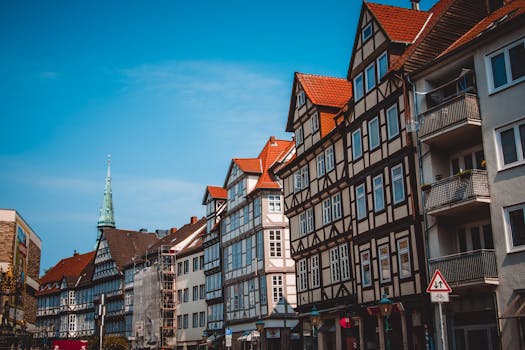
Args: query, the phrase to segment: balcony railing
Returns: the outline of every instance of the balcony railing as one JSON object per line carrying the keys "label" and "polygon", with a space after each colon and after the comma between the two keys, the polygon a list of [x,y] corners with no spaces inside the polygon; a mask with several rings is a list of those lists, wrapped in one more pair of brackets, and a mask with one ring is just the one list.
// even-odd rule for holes
{"label": "balcony railing", "polygon": [[452,129],[460,125],[469,123],[477,125],[481,125],[481,120],[477,98],[476,94],[466,93],[457,96],[424,112],[420,117],[420,124],[419,137],[424,141],[439,133],[443,133],[449,129]]}
{"label": "balcony railing", "polygon": [[495,250],[482,249],[474,251],[456,254],[429,260],[429,268],[431,276],[437,268],[439,269],[445,279],[449,284],[459,286],[468,284],[485,283],[496,284],[498,275],[497,270]]}
{"label": "balcony railing", "polygon": [[481,199],[487,200],[490,196],[489,191],[487,171],[485,170],[472,169],[438,181],[424,188],[426,194],[425,211],[430,212],[449,206],[457,205],[470,200]]}

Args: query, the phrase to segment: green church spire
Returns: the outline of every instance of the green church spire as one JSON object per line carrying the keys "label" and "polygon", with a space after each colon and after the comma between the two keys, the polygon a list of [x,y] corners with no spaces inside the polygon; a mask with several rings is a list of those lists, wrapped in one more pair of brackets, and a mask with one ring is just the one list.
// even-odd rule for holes
{"label": "green church spire", "polygon": [[115,224],[113,206],[112,198],[111,181],[110,165],[111,161],[111,155],[108,155],[107,172],[105,182],[104,195],[102,203],[100,210],[100,215],[98,220],[97,227],[99,230],[99,238],[103,228],[111,227],[109,228],[115,228]]}

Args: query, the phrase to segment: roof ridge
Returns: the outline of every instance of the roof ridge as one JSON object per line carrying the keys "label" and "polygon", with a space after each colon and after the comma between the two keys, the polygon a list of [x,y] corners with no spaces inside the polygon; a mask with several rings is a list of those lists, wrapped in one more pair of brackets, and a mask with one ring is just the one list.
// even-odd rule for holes
{"label": "roof ridge", "polygon": [[338,77],[334,76],[317,74],[309,73],[296,72],[296,74],[306,76],[318,77],[325,78],[335,79],[347,81],[349,80],[343,77]]}

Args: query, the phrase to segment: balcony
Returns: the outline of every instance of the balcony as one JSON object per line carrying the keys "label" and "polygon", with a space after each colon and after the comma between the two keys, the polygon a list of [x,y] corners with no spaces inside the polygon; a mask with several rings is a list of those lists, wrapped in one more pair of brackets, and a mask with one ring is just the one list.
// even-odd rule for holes
{"label": "balcony", "polygon": [[429,260],[429,271],[431,276],[438,268],[445,279],[452,288],[491,284],[498,285],[498,279],[495,250],[490,250],[484,249],[446,256]]}
{"label": "balcony", "polygon": [[472,141],[481,141],[481,121],[477,96],[471,93],[463,93],[428,110],[420,115],[420,125],[419,136],[422,142],[429,144],[435,145],[441,148],[449,148]]}
{"label": "balcony", "polygon": [[488,184],[488,178],[486,170],[472,169],[438,181],[430,185],[426,185],[423,189],[426,194],[425,209],[428,215],[439,216],[460,217],[482,208],[488,208],[488,203],[490,203],[490,196]]}

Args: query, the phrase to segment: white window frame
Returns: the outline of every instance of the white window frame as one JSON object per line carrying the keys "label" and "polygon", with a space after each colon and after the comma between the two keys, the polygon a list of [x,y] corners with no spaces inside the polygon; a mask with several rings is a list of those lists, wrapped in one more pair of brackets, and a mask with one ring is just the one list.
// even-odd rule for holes
{"label": "white window frame", "polygon": [[325,155],[326,154],[322,153],[317,156],[317,172],[318,177],[324,176],[326,172],[325,169],[326,169],[325,164]]}
{"label": "white window frame", "polygon": [[[395,104],[388,108],[387,107],[386,114],[387,124],[388,138],[389,140],[395,137],[399,134],[399,115],[397,107],[397,104]],[[392,116],[389,112],[393,110],[395,110],[395,118],[392,118]]]}
{"label": "white window frame", "polygon": [[[397,243],[398,266],[399,274],[399,278],[402,278],[400,279],[411,277],[412,273],[411,272],[410,246],[409,238],[405,237],[398,240]],[[407,261],[408,267],[407,269],[408,273],[404,273],[404,271],[402,259],[403,255],[407,257]],[[406,246],[404,247],[400,246],[406,242]]]}
{"label": "white window frame", "polygon": [[515,246],[514,244],[513,235],[510,218],[510,212],[519,210],[523,210],[522,211],[525,218],[525,203],[519,204],[503,208],[503,212],[505,223],[505,229],[507,245],[507,252],[510,253],[522,251],[525,251],[525,244]]}
{"label": "white window frame", "polygon": [[363,73],[359,73],[353,80],[353,87],[354,101],[358,101],[364,97],[364,92],[365,84],[364,77]]}
{"label": "white window frame", "polygon": [[332,216],[332,221],[342,218],[342,212],[341,197],[341,193],[337,193],[332,196],[331,200],[332,208],[331,212]]}
{"label": "white window frame", "polygon": [[339,248],[337,247],[333,247],[335,248],[330,249],[330,255],[329,253],[330,261],[330,274],[331,282],[334,283],[338,282],[341,280],[340,269]]}
{"label": "white window frame", "polygon": [[[372,181],[373,185],[374,207],[374,212],[378,212],[384,210],[385,208],[384,186],[383,178],[383,174],[382,174],[375,176]],[[380,207],[378,201],[380,197],[382,205]]]}
{"label": "white window frame", "polygon": [[351,276],[350,271],[350,265],[349,254],[348,245],[345,243],[339,246],[339,261],[340,267],[341,281],[345,281],[349,280]]}
{"label": "white window frame", "polygon": [[[367,214],[366,192],[365,184],[364,183],[355,187],[356,203],[356,216],[358,220],[360,220],[366,218]],[[361,204],[361,210],[360,207],[360,202]]]}
{"label": "white window frame", "polygon": [[274,258],[277,257],[282,257],[282,238],[281,231],[279,230],[269,230],[269,247],[270,257]]}
{"label": "white window frame", "polygon": [[283,279],[282,275],[272,275],[272,291],[273,291],[272,295],[274,304],[278,303],[283,297]]}
{"label": "white window frame", "polygon": [[319,260],[319,255],[316,254],[310,257],[310,284],[311,288],[315,288],[320,287],[320,278],[319,274],[320,272],[319,265],[320,267]]}
{"label": "white window frame", "polygon": [[[513,48],[519,45],[525,45],[525,37],[513,42],[498,50],[487,55],[485,58],[487,70],[487,76],[489,91],[490,94],[498,92],[508,87],[519,83],[525,80],[525,76],[520,77],[512,81],[512,75],[509,52],[511,48]],[[492,64],[492,58],[501,54],[504,54],[505,71],[507,82],[499,87],[495,87],[494,84]]]}
{"label": "white window frame", "polygon": [[[372,267],[371,262],[370,251],[371,250],[361,251],[360,256],[361,278],[361,282],[363,287],[368,287],[372,285]],[[365,266],[368,266],[368,270],[369,280],[367,284],[365,281]]]}
{"label": "white window frame", "polygon": [[[359,127],[357,130],[353,131],[351,135],[352,139],[352,156],[353,160],[356,160],[362,157],[363,153],[362,137],[361,130]],[[357,152],[356,144],[360,145],[359,146],[359,152]]]}
{"label": "white window frame", "polygon": [[298,147],[300,145],[304,142],[304,138],[303,127],[301,124],[300,127],[299,125],[295,131],[295,143]]}
{"label": "white window frame", "polygon": [[[518,165],[525,164],[525,149],[521,148],[520,129],[519,131],[520,126],[525,125],[525,119],[521,119],[509,125],[497,128],[495,131],[496,135],[496,140],[497,156],[499,168],[501,170],[516,166]],[[514,145],[516,153],[517,159],[516,161],[505,164],[504,161],[504,156],[501,138],[502,133],[507,131],[512,129],[514,137]]]}
{"label": "white window frame", "polygon": [[297,107],[298,109],[302,107],[306,102],[306,96],[304,91],[300,91],[297,95]]}
{"label": "white window frame", "polygon": [[[391,281],[392,279],[392,271],[390,259],[390,248],[388,243],[386,244],[380,245],[378,248],[378,258],[379,270],[380,279],[381,283],[386,283]],[[388,275],[386,275],[386,271],[384,270],[383,261],[387,262],[388,264]]]}
{"label": "white window frame", "polygon": [[331,198],[327,198],[329,199],[324,200],[322,205],[323,213],[323,224],[325,225],[329,224],[332,220],[332,211]]}
{"label": "white window frame", "polygon": [[308,165],[306,165],[294,173],[294,191],[297,192],[302,190],[309,186]]}
{"label": "white window frame", "polygon": [[[376,77],[375,62],[374,62],[365,68],[365,90],[367,94],[370,91],[375,88],[376,84]],[[373,81],[372,85],[369,85],[371,80],[374,80]],[[371,70],[371,74],[369,73]]]}
{"label": "white window frame", "polygon": [[324,154],[325,162],[324,160],[326,173],[327,173],[334,169],[335,165],[335,163],[334,150],[333,145],[325,150]]}
{"label": "white window frame", "polygon": [[[392,196],[392,200],[395,205],[404,201],[406,197],[405,195],[404,180],[403,164],[399,164],[391,168],[391,176]],[[396,194],[396,183],[400,183],[400,188],[402,192],[402,196],[399,198]],[[395,172],[399,169],[400,169],[400,173],[399,174],[395,174]]]}
{"label": "white window frame", "polygon": [[313,208],[310,208],[306,210],[306,232],[309,233],[313,232],[314,230],[314,212]]}
{"label": "white window frame", "polygon": [[315,132],[319,130],[319,114],[316,110],[311,117],[311,124],[312,132]]}
{"label": "white window frame", "polygon": [[268,195],[267,199],[268,201],[268,212],[271,213],[281,213],[282,211],[281,200],[281,196],[279,195]]}
{"label": "white window frame", "polygon": [[307,264],[307,260],[308,259],[304,258],[298,261],[297,284],[298,291],[304,291],[308,289],[308,277]]}
{"label": "white window frame", "polygon": [[301,213],[300,213],[298,217],[299,235],[301,237],[307,234],[307,212],[305,211]]}
{"label": "white window frame", "polygon": [[[375,149],[380,146],[381,143],[380,130],[379,118],[376,116],[368,122],[368,129],[369,149],[370,151]],[[378,138],[374,141],[372,135],[374,135]]]}
{"label": "white window frame", "polygon": [[[377,82],[380,82],[383,76],[385,76],[388,71],[389,67],[388,62],[388,56],[386,51],[385,51],[378,57],[376,61],[377,67],[377,72],[378,76],[377,78]],[[386,61],[386,70],[383,72],[381,72],[381,60],[384,58]]]}
{"label": "white window frame", "polygon": [[[362,43],[363,43],[370,39],[373,35],[373,27],[372,22],[370,22],[364,27],[361,33],[362,35]],[[369,28],[370,31],[368,35],[366,35],[366,33]]]}

